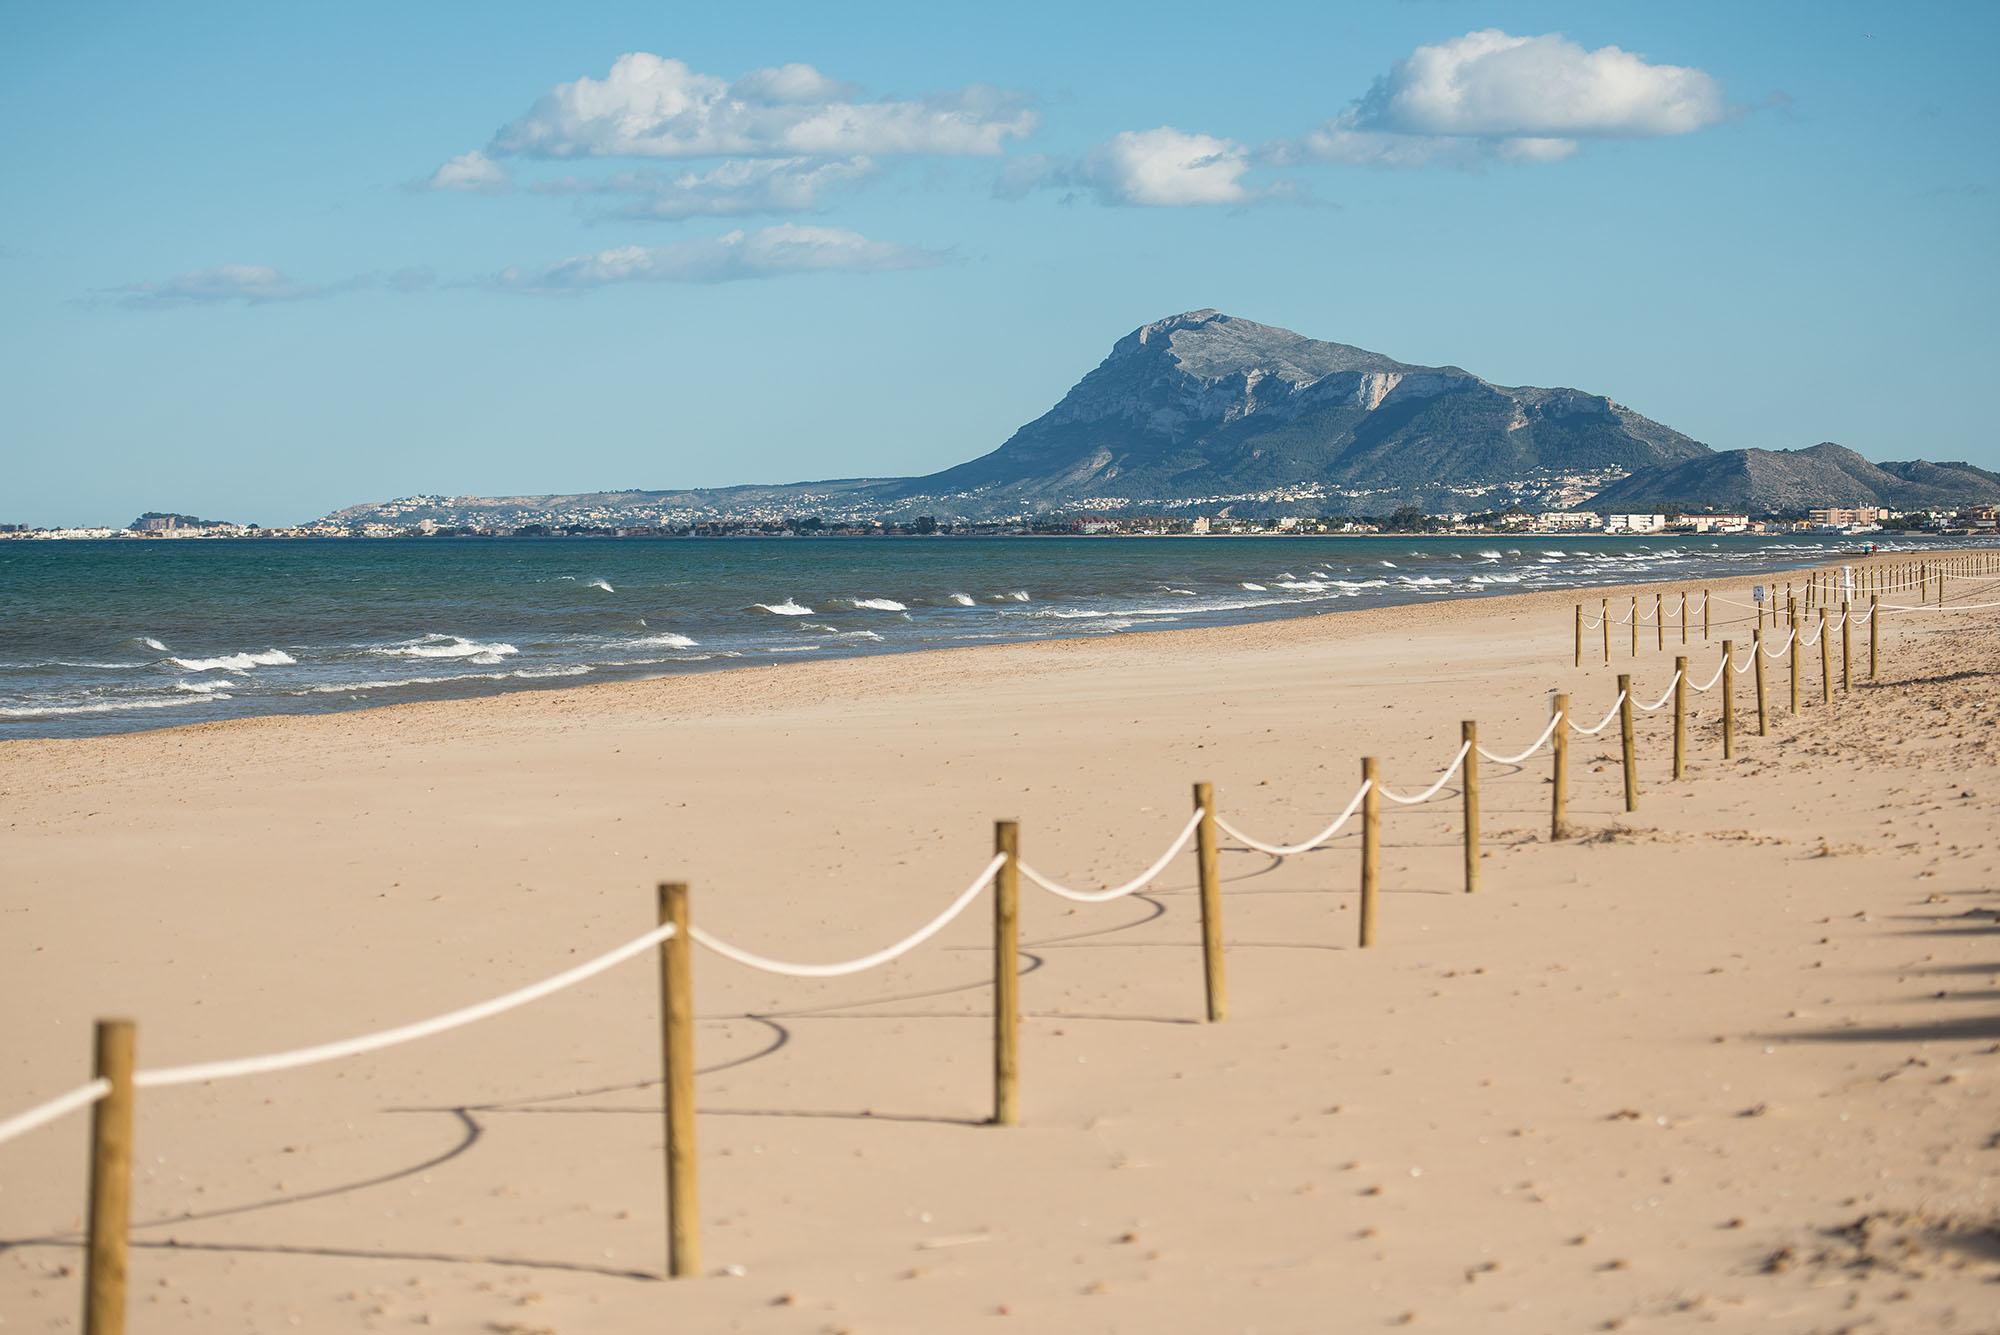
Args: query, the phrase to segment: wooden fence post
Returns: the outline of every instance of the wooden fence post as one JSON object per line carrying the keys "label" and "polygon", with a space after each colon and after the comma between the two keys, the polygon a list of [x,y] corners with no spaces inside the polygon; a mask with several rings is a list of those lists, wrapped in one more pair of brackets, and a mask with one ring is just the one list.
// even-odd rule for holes
{"label": "wooden fence post", "polygon": [[1852,662],[1851,610],[1849,599],[1843,598],[1841,605],[1841,626],[1843,639],[1842,648],[1842,685],[1843,693],[1851,692]]}
{"label": "wooden fence post", "polygon": [[1375,945],[1379,887],[1380,794],[1378,778],[1379,768],[1375,756],[1362,759],[1362,773],[1365,786],[1362,808],[1363,821],[1360,878],[1360,906],[1359,943],[1363,948]]}
{"label": "wooden fence post", "polygon": [[1663,593],[1656,592],[1655,620],[1656,630],[1656,652],[1664,652],[1664,608]]}
{"label": "wooden fence post", "polygon": [[1631,695],[1631,678],[1629,674],[1621,674],[1618,681],[1621,697],[1619,705],[1625,808],[1629,812],[1636,810],[1638,796],[1634,748],[1634,707]]}
{"label": "wooden fence post", "polygon": [[1722,644],[1723,654],[1723,669],[1720,675],[1720,683],[1722,690],[1722,731],[1723,757],[1729,760],[1734,754],[1734,679],[1733,640],[1725,639]]}
{"label": "wooden fence post", "polygon": [[94,1075],[110,1083],[110,1092],[93,1105],[84,1317],[84,1335],[122,1335],[126,1328],[128,1258],[134,1107],[135,1022],[125,1019],[101,1019],[95,1029]]}
{"label": "wooden fence post", "polygon": [[1687,676],[1688,658],[1679,655],[1675,660],[1676,678],[1674,685],[1673,746],[1673,778],[1678,781],[1685,776],[1685,763]]}
{"label": "wooden fence post", "polygon": [[1869,679],[1873,682],[1877,677],[1879,662],[1878,646],[1879,630],[1879,594],[1871,594],[1870,605],[1869,636]]}
{"label": "wooden fence post", "polygon": [[1710,640],[1710,591],[1705,586],[1703,593],[1704,641]]}
{"label": "wooden fence post", "polygon": [[1679,618],[1681,643],[1685,646],[1688,641],[1688,616],[1687,593],[1684,588],[1680,593],[1680,613]]}
{"label": "wooden fence post", "polygon": [[1575,651],[1575,666],[1580,668],[1581,658],[1581,648],[1583,628],[1582,621],[1582,605],[1579,601],[1575,606],[1574,629]]}
{"label": "wooden fence post", "polygon": [[1462,721],[1462,741],[1466,747],[1463,793],[1464,851],[1465,893],[1477,892],[1479,883],[1480,837],[1479,757],[1477,725],[1475,721]]}
{"label": "wooden fence post", "polygon": [[1822,704],[1830,703],[1831,694],[1830,649],[1825,607],[1823,603],[1818,609],[1819,636],[1822,664]]}
{"label": "wooden fence post", "polygon": [[1005,820],[995,823],[995,852],[1006,857],[995,876],[994,961],[994,1123],[1002,1127],[1019,1124],[1018,1059],[1019,1014],[1018,981],[1019,830],[1017,821]]}
{"label": "wooden fence post", "polygon": [[1602,630],[1602,642],[1604,662],[1607,666],[1610,661],[1608,603],[1608,597],[1601,599],[1600,623]]}
{"label": "wooden fence post", "polygon": [[1201,817],[1196,829],[1196,841],[1207,1020],[1218,1023],[1227,1016],[1227,1001],[1213,786],[1204,782],[1193,785],[1193,802]]}
{"label": "wooden fence post", "polygon": [[1566,828],[1566,782],[1568,766],[1568,733],[1569,695],[1558,694],[1554,696],[1553,707],[1556,723],[1552,731],[1552,781],[1551,840],[1559,840],[1564,837]]}
{"label": "wooden fence post", "polygon": [[663,1050],[666,1199],[668,1222],[668,1274],[671,1279],[699,1275],[701,1268],[695,1078],[693,1045],[692,942],[689,930],[689,887],[683,883],[662,883],[657,886],[659,922],[673,925],[676,931],[660,944]]}
{"label": "wooden fence post", "polygon": [[1639,622],[1637,613],[1638,603],[1636,594],[1631,596],[1630,618],[1631,622],[1630,641],[1630,652],[1632,657],[1636,658],[1639,635]]}
{"label": "wooden fence post", "polygon": [[1754,672],[1758,720],[1758,732],[1760,736],[1768,736],[1768,701],[1765,656],[1762,647],[1762,629],[1760,625],[1753,638]]}

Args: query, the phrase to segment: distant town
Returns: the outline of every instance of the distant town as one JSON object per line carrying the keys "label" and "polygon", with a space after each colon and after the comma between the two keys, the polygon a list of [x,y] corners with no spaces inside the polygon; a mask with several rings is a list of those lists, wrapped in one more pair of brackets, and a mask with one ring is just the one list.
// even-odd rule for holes
{"label": "distant town", "polygon": [[1370,535],[1374,534],[1683,535],[1903,532],[1994,536],[2000,529],[2000,506],[1895,511],[1883,507],[1828,507],[1771,515],[1696,512],[1610,513],[1576,510],[1428,514],[1408,506],[1384,516],[1295,516],[1233,517],[1226,512],[1188,517],[1059,513],[970,522],[944,522],[931,517],[866,518],[853,516],[700,521],[681,524],[638,525],[595,522],[590,516],[551,517],[551,521],[489,526],[440,523],[429,518],[409,523],[320,520],[305,525],[271,527],[151,511],[123,527],[41,527],[0,523],[0,540],[107,540],[482,538],[596,537],[641,539],[650,538],[961,536],[1090,536],[1097,537]]}

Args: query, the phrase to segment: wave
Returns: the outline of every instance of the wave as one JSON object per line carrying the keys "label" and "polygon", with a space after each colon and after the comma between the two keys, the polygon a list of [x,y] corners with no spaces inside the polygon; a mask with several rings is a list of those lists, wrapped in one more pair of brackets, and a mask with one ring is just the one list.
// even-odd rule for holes
{"label": "wave", "polygon": [[970,595],[960,592],[955,592],[950,595],[951,600],[956,604],[962,606],[972,606],[977,605],[975,601]]}
{"label": "wave", "polygon": [[215,694],[192,694],[173,697],[100,702],[87,704],[13,707],[0,707],[0,717],[28,719],[175,707],[225,699],[229,697]]}
{"label": "wave", "polygon": [[1265,586],[1261,584],[1249,581],[1242,581],[1239,586],[1246,590],[1256,592],[1262,592],[1267,591]]}
{"label": "wave", "polygon": [[1454,582],[1448,577],[1416,576],[1399,576],[1398,581],[1407,586],[1429,587],[1450,585]]}
{"label": "wave", "polygon": [[174,683],[176,689],[185,692],[204,694],[211,694],[236,688],[236,684],[226,679],[213,679],[209,680],[182,680]]}
{"label": "wave", "polygon": [[246,652],[205,659],[169,658],[169,662],[184,670],[193,672],[226,671],[247,671],[260,666],[279,666],[295,664],[297,660],[283,651],[273,649],[261,652]]}
{"label": "wave", "polygon": [[1502,552],[1492,549],[1482,549],[1476,553],[1481,558],[1488,560],[1495,561],[1502,559]]}
{"label": "wave", "polygon": [[1026,590],[1018,590],[1003,596],[1007,600],[1024,603],[1030,601],[1030,596]]}
{"label": "wave", "polygon": [[587,587],[594,588],[609,593],[615,592],[613,586],[606,580],[602,578],[593,578],[585,582]]}
{"label": "wave", "polygon": [[1395,563],[1384,559],[1379,561],[1379,565],[1385,568],[1393,569],[1398,568]]}
{"label": "wave", "polygon": [[685,635],[670,633],[662,634],[644,637],[625,642],[630,646],[651,646],[675,648],[692,648],[699,642]]}
{"label": "wave", "polygon": [[785,601],[775,605],[758,603],[753,605],[774,615],[787,616],[804,616],[813,614],[813,609],[802,605],[787,597]]}
{"label": "wave", "polygon": [[504,658],[518,654],[516,646],[502,642],[484,643],[457,636],[432,633],[400,645],[370,648],[369,652],[377,655],[423,659],[462,659],[483,666],[496,664]]}
{"label": "wave", "polygon": [[148,648],[158,652],[167,652],[167,646],[157,639],[150,637],[140,637],[140,642]]}
{"label": "wave", "polygon": [[867,609],[897,612],[907,611],[907,605],[891,599],[881,598],[860,598],[850,600],[853,606],[858,609]]}

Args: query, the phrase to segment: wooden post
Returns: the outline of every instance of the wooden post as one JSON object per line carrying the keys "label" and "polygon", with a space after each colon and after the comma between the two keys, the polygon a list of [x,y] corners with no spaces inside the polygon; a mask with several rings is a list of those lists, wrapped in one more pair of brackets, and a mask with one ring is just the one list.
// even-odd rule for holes
{"label": "wooden post", "polygon": [[1600,620],[1602,631],[1602,642],[1604,662],[1607,666],[1610,661],[1608,605],[1608,598],[1603,598],[1601,602]]}
{"label": "wooden post", "polygon": [[1818,610],[1819,639],[1822,663],[1822,704],[1830,703],[1831,692],[1830,687],[1830,648],[1825,607],[1822,603]]}
{"label": "wooden post", "polygon": [[124,1019],[102,1019],[95,1026],[94,1076],[110,1082],[110,1092],[93,1105],[84,1320],[84,1335],[122,1335],[126,1328],[129,1233],[134,1107],[135,1022]]}
{"label": "wooden post", "polygon": [[1869,680],[1874,681],[1877,677],[1879,663],[1878,648],[1879,616],[1879,594],[1871,594],[1870,602],[1869,639]]}
{"label": "wooden post", "polygon": [[1629,812],[1636,810],[1638,796],[1634,747],[1634,707],[1631,695],[1631,678],[1629,674],[1621,674],[1617,683],[1621,692],[1620,709],[1620,726],[1624,787],[1625,809]]}
{"label": "wooden post", "polygon": [[1794,617],[1789,648],[1790,705],[1791,713],[1796,716],[1800,710],[1800,647],[1797,623]]}
{"label": "wooden post", "polygon": [[1193,803],[1202,816],[1196,828],[1196,842],[1207,1020],[1218,1023],[1227,1016],[1227,1001],[1213,786],[1204,782],[1193,785]]}
{"label": "wooden post", "polygon": [[693,1052],[692,941],[689,932],[689,887],[683,883],[662,883],[657,886],[659,921],[674,924],[675,932],[660,944],[663,1045],[666,1195],[668,1219],[668,1275],[674,1278],[697,1276],[701,1273],[694,1056]]}
{"label": "wooden post", "polygon": [[1710,637],[1710,591],[1705,586],[1703,593],[1704,641],[1706,642]]}
{"label": "wooden post", "polygon": [[1480,839],[1479,757],[1477,723],[1467,719],[1461,723],[1462,741],[1465,747],[1463,798],[1465,893],[1477,892],[1479,883]]}
{"label": "wooden post", "polygon": [[1019,830],[1016,821],[1004,820],[995,824],[995,851],[1006,856],[995,878],[994,957],[994,1124],[1004,1127],[1019,1124],[1018,1059],[1019,1014],[1018,966]]}
{"label": "wooden post", "polygon": [[1685,776],[1685,763],[1687,676],[1688,660],[1684,655],[1675,658],[1676,678],[1674,685],[1673,746],[1673,778],[1678,781]]}
{"label": "wooden post", "polygon": [[1363,798],[1362,813],[1363,821],[1360,878],[1360,901],[1359,946],[1371,947],[1375,944],[1379,886],[1380,791],[1378,782],[1379,766],[1375,756],[1362,759],[1362,774],[1366,788]]}
{"label": "wooden post", "polygon": [[1849,599],[1843,598],[1841,605],[1843,643],[1842,648],[1842,685],[1843,693],[1851,692],[1851,647],[1851,612]]}
{"label": "wooden post", "polygon": [[1656,592],[1655,620],[1656,628],[1656,652],[1664,652],[1664,606],[1663,593]]}
{"label": "wooden post", "polygon": [[1762,649],[1762,629],[1760,625],[1753,638],[1754,673],[1758,720],[1758,732],[1760,736],[1769,736],[1768,722],[1769,716],[1765,656]]}
{"label": "wooden post", "polygon": [[1581,648],[1583,628],[1582,621],[1582,605],[1579,601],[1575,606],[1574,630],[1575,650],[1575,666],[1580,667],[1581,659]]}
{"label": "wooden post", "polygon": [[1683,589],[1680,594],[1680,639],[1684,646],[1688,640],[1688,619],[1687,592]]}
{"label": "wooden post", "polygon": [[1733,640],[1725,639],[1723,643],[1723,670],[1719,677],[1722,690],[1722,731],[1723,757],[1728,760],[1734,756],[1734,691]]}
{"label": "wooden post", "polygon": [[1631,624],[1630,637],[1630,648],[1631,656],[1636,658],[1639,635],[1639,624],[1637,612],[1638,603],[1637,596],[1631,596],[1630,620]]}
{"label": "wooden post", "polygon": [[1557,721],[1552,733],[1552,777],[1551,840],[1559,840],[1564,837],[1566,826],[1566,782],[1568,766],[1568,731],[1569,695],[1558,694],[1554,696],[1553,709]]}

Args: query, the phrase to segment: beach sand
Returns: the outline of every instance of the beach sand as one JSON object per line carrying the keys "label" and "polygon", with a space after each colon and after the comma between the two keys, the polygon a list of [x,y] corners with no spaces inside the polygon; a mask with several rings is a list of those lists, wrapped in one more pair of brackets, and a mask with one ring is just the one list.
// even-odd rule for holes
{"label": "beach sand", "polygon": [[[1023,888],[1022,1126],[991,1128],[990,910],[982,903],[904,961],[843,981],[791,981],[696,953],[705,1279],[664,1283],[657,973],[650,955],[539,1004],[455,1033],[344,1063],[139,1095],[131,1329],[136,1332],[437,1329],[498,1335],[655,1330],[791,1332],[1482,1330],[1991,1330],[1999,1328],[2000,836],[2000,612],[1885,617],[1881,680],[1866,683],[1866,628],[1856,628],[1856,687],[1822,706],[1812,654],[1799,718],[1775,662],[1769,737],[1740,679],[1737,758],[1721,760],[1715,693],[1695,697],[1689,777],[1670,783],[1668,711],[1640,718],[1641,806],[1622,810],[1616,727],[1571,747],[1570,839],[1550,842],[1546,753],[1520,768],[1485,764],[1483,890],[1462,894],[1458,789],[1384,815],[1381,944],[1356,949],[1357,838],[1288,860],[1224,851],[1230,1018],[1204,1025],[1192,853],[1142,895],[1091,907]],[[0,999],[7,1017],[0,1114],[86,1079],[93,1017],[136,1016],[142,1067],[246,1054],[339,1038],[461,1006],[568,967],[653,926],[656,880],[691,881],[695,921],[750,950],[807,961],[863,954],[928,919],[990,856],[994,818],[1019,817],[1025,858],[1072,885],[1108,884],[1141,869],[1184,824],[1194,780],[1213,781],[1224,814],[1265,839],[1302,839],[1345,805],[1370,754],[1398,790],[1427,787],[1473,717],[1489,749],[1515,751],[1540,732],[1556,689],[1594,724],[1627,670],[1647,703],[1667,686],[1677,639],[1572,667],[1570,593],[1342,613],[1265,625],[922,653],[0,748]],[[72,1330],[78,1323],[88,1117],[0,1146],[0,1310],[6,1330]],[[1720,602],[1714,640],[1687,649],[1705,681],[1724,632]]]}

